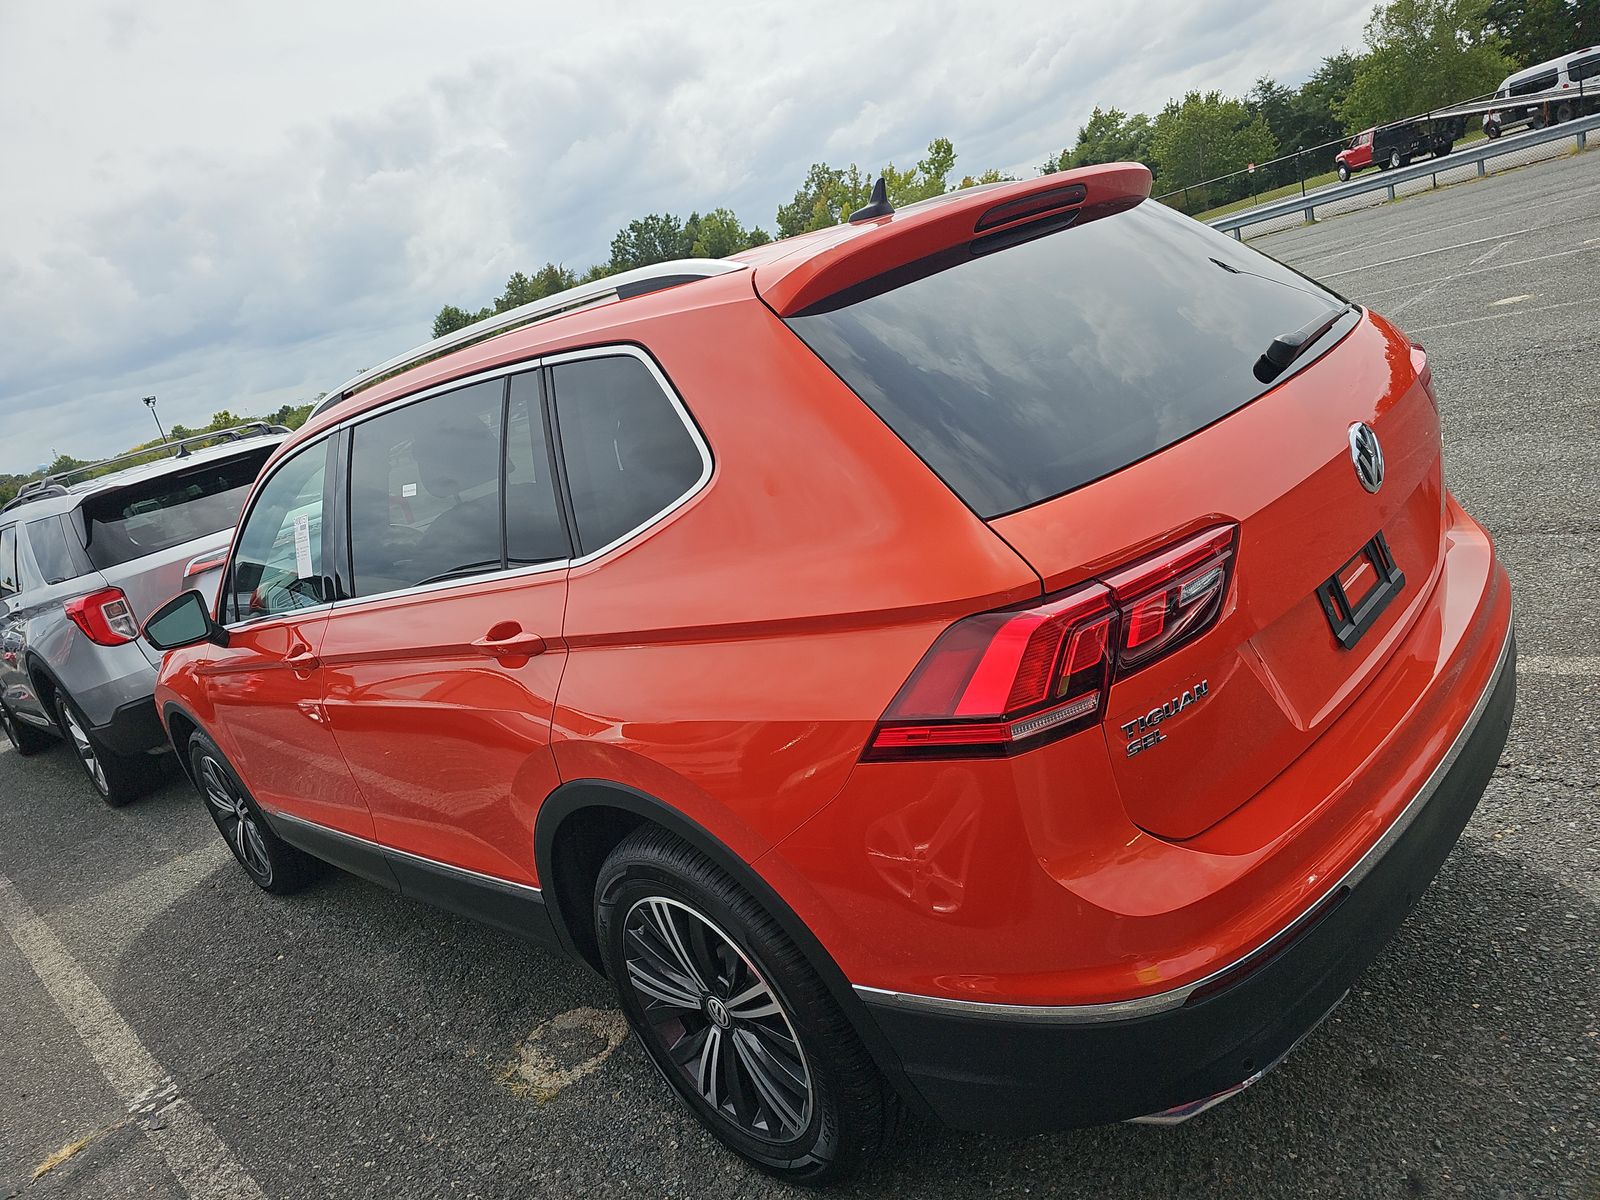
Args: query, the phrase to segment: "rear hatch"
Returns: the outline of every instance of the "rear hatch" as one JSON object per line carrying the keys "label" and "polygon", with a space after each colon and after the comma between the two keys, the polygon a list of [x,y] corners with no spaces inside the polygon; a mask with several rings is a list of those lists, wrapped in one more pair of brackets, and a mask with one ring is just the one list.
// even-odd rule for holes
{"label": "rear hatch", "polygon": [[192,586],[184,574],[192,561],[228,547],[245,499],[260,470],[280,439],[253,441],[248,449],[225,455],[211,453],[186,466],[134,478],[124,485],[110,487],[87,496],[79,507],[79,531],[90,559],[109,585],[121,588],[140,624],[162,603]]}
{"label": "rear hatch", "polygon": [[[1137,824],[1162,838],[1191,838],[1231,813],[1280,773],[1354,702],[1414,617],[1442,559],[1442,496],[1437,413],[1404,337],[1284,266],[1149,200],[1134,207],[981,255],[939,255],[790,314],[788,323],[1040,576],[1046,592],[1117,575],[1120,568],[1203,531],[1236,526],[1231,582],[1215,623],[1199,636],[1112,681],[1102,730],[1126,810]],[[1353,430],[1363,423],[1377,435],[1386,475],[1379,487],[1357,475]],[[1313,330],[1291,362],[1263,361],[1275,338]],[[1351,622],[1341,600],[1373,602]],[[1323,588],[1339,575],[1343,593]]]}

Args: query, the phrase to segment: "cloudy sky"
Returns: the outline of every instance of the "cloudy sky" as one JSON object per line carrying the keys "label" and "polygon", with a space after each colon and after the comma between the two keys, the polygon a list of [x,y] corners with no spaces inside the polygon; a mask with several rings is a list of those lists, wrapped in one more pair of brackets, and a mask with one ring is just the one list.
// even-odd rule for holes
{"label": "cloudy sky", "polygon": [[1343,0],[1015,0],[1003,5],[895,2],[551,4],[494,0],[416,5],[387,0],[252,3],[0,1],[0,471],[27,471],[58,450],[85,457],[112,453],[154,432],[139,397],[156,393],[165,422],[204,423],[214,411],[261,412],[307,397],[425,338],[442,303],[484,304],[512,271],[556,260],[580,270],[606,256],[611,234],[634,215],[727,206],[766,229],[813,161],[911,164],[933,136],[953,138],[960,171],[998,167],[1022,174],[1068,143],[1095,104],[1152,110],[1189,88],[1242,92],[1262,72],[1298,83],[1326,53],[1358,44],[1366,7]]}

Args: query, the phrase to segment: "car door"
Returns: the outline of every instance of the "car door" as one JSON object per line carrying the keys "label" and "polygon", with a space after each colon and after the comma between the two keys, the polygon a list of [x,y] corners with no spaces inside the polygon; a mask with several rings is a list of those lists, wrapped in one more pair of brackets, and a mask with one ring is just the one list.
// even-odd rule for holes
{"label": "car door", "polygon": [[227,629],[227,645],[212,648],[197,671],[216,719],[212,728],[253,795],[268,810],[371,841],[372,820],[333,737],[321,704],[322,683],[317,655],[328,619],[334,584],[325,545],[333,533],[322,517],[332,511],[333,467],[342,436],[319,440],[282,461],[258,490],[239,528],[219,599],[218,618]]}
{"label": "car door", "polygon": [[0,695],[13,710],[30,706],[31,689],[27,685],[23,664],[24,640],[24,613],[18,564],[18,527],[13,524],[0,526]]}
{"label": "car door", "polygon": [[553,703],[565,660],[562,634],[569,543],[557,495],[537,369],[457,387],[380,410],[352,425],[348,471],[350,550],[348,595],[334,605],[323,637],[324,701],[332,729],[373,816],[378,842],[403,853],[390,859],[405,891],[496,919],[467,898],[439,894],[442,887],[475,886],[429,865],[440,863],[516,886],[534,882],[533,825],[538,806],[558,782],[549,740]]}

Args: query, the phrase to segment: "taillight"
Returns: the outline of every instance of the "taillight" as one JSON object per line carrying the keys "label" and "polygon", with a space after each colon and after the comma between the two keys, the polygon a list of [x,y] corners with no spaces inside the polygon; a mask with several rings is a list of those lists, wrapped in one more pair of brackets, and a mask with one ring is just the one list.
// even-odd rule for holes
{"label": "taillight", "polygon": [[1113,678],[1143,668],[1197,636],[1217,620],[1232,577],[1236,525],[1214,528],[1092,582],[1031,605],[982,613],[957,622],[942,633],[884,712],[863,757],[868,760],[1006,756],[1100,722]]}
{"label": "taillight", "polygon": [[1229,525],[1208,530],[1126,568],[1103,576],[1124,616],[1118,656],[1118,670],[1125,675],[1148,665],[1209,628],[1219,613],[1231,574],[1236,527]]}
{"label": "taillight", "polygon": [[1116,619],[1107,587],[1093,583],[1035,605],[982,613],[956,622],[940,636],[888,707],[867,750],[868,759],[916,756],[1004,755],[1016,749],[1093,723],[1100,717],[1109,676],[1109,645]]}
{"label": "taillight", "polygon": [[105,646],[121,645],[135,640],[139,635],[139,626],[121,589],[111,587],[67,601],[64,607],[67,617],[95,644]]}

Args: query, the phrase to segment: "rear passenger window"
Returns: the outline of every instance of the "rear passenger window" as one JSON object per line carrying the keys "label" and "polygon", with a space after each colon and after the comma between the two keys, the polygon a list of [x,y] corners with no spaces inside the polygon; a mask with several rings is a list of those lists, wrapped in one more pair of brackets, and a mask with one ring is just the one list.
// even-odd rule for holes
{"label": "rear passenger window", "polygon": [[1555,88],[1557,83],[1557,71],[1553,69],[1519,82],[1512,83],[1509,88],[1509,92],[1513,96],[1531,95]]}
{"label": "rear passenger window", "polygon": [[506,381],[498,378],[392,410],[354,426],[349,490],[354,596],[370,596],[498,569],[504,565],[500,480],[502,456],[501,429]]}
{"label": "rear passenger window", "polygon": [[677,408],[649,368],[637,358],[619,355],[561,363],[551,369],[556,413],[580,552],[589,555],[634,531],[674,503],[699,482],[706,468],[698,445]]}
{"label": "rear passenger window", "polygon": [[1575,83],[1592,79],[1600,78],[1600,53],[1572,60],[1569,64],[1568,69],[1569,79]]}
{"label": "rear passenger window", "polygon": [[36,563],[46,584],[55,584],[67,581],[81,573],[76,560],[70,550],[60,518],[50,517],[28,523],[26,528],[28,540]]}
{"label": "rear passenger window", "polygon": [[20,589],[17,565],[17,542],[15,526],[8,526],[0,530],[0,597],[16,594]]}

